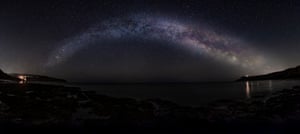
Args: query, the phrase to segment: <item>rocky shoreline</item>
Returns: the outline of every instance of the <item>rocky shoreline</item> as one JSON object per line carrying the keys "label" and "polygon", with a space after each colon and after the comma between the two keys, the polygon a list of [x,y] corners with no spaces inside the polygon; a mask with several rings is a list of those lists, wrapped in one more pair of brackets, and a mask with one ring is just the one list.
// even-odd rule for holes
{"label": "rocky shoreline", "polygon": [[300,121],[300,87],[296,86],[290,89],[285,89],[275,93],[268,97],[263,96],[245,100],[220,100],[205,106],[191,107],[181,106],[171,102],[158,99],[141,100],[137,100],[129,98],[116,98],[97,94],[91,91],[83,91],[78,88],[53,85],[27,84],[0,84],[0,123],[3,128],[11,127],[30,128],[50,128],[55,127],[72,128],[72,130],[84,130],[103,131],[104,129],[111,130],[122,130],[114,128],[121,128],[126,129],[131,128],[143,130],[163,130],[167,132],[180,133],[190,130],[209,131],[221,131],[222,129],[215,130],[210,128],[217,127],[229,129],[231,127],[236,129],[235,125],[247,124],[253,126],[257,126],[261,129],[257,124],[272,125],[270,126],[294,123]]}

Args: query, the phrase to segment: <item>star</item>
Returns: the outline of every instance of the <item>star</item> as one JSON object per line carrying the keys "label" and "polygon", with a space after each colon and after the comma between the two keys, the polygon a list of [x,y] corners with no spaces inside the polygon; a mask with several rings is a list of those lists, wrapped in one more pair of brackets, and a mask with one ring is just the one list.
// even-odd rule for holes
{"label": "star", "polygon": [[167,41],[175,45],[183,46],[193,52],[205,55],[221,61],[225,61],[229,64],[239,65],[245,67],[254,66],[258,66],[262,63],[256,60],[260,59],[244,42],[237,38],[215,32],[214,29],[200,24],[197,25],[184,23],[178,20],[165,17],[147,15],[143,14],[141,15],[131,15],[124,17],[114,18],[109,20],[103,21],[87,30],[80,35],[67,40],[68,41],[62,43],[61,47],[54,51],[47,62],[47,66],[54,66],[67,60],[83,48],[96,44],[100,45],[104,41],[122,40],[131,37],[150,40]]}

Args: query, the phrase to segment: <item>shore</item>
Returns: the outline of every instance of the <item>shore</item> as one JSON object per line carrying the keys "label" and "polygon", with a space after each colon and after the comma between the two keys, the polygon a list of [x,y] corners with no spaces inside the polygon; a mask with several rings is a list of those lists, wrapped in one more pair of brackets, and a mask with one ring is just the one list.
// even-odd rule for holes
{"label": "shore", "polygon": [[0,128],[8,132],[15,130],[14,128],[30,129],[35,130],[42,128],[52,130],[64,128],[63,129],[69,132],[79,133],[96,132],[110,131],[115,132],[126,130],[131,130],[135,132],[141,132],[158,133],[156,132],[168,133],[203,132],[225,132],[231,133],[238,132],[248,132],[247,128],[251,126],[252,130],[256,133],[262,132],[266,133],[275,131],[279,132],[288,128],[300,121],[300,87],[296,86],[290,89],[285,89],[275,93],[267,97],[263,96],[242,100],[222,100],[214,102],[204,106],[194,107],[181,106],[172,102],[158,99],[138,100],[127,98],[118,98],[97,94],[91,91],[84,91],[79,88],[54,85],[28,84],[0,84]]}

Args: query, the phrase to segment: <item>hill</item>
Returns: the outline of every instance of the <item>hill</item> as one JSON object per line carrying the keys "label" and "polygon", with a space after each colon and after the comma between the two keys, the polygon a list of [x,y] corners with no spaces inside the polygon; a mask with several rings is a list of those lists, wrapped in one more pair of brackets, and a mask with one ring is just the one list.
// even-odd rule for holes
{"label": "hill", "polygon": [[9,80],[14,81],[18,81],[21,80],[15,77],[13,77],[5,73],[0,69],[0,80]]}
{"label": "hill", "polygon": [[244,76],[237,80],[238,81],[247,81],[264,80],[281,80],[296,79],[300,79],[300,66],[296,66],[298,67],[290,68],[289,68],[285,70],[271,73],[263,75],[251,76]]}

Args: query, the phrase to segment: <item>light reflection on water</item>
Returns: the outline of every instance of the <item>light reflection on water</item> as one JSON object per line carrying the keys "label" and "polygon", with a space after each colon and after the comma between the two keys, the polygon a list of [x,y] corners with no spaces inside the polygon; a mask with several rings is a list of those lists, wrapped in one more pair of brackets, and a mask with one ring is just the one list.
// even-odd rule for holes
{"label": "light reflection on water", "polygon": [[272,82],[273,81],[269,80],[269,90],[273,91],[272,90],[273,86],[272,87]]}
{"label": "light reflection on water", "polygon": [[259,81],[237,82],[213,82],[190,84],[79,84],[78,86],[86,90],[91,90],[95,91],[100,94],[103,94],[115,97],[127,97],[140,99],[159,98],[172,101],[180,104],[187,105],[199,105],[209,103],[217,100],[230,99],[245,99],[254,98],[260,96],[270,95],[273,93],[282,89],[291,88],[296,85],[300,85],[300,81],[294,80],[286,81],[282,81],[277,80],[273,81]]}
{"label": "light reflection on water", "polygon": [[[253,96],[261,94],[266,95],[272,94],[272,93],[274,89],[273,85],[273,81],[272,80],[268,80],[266,81],[246,81],[245,84],[245,95],[247,99],[249,99]],[[275,90],[280,90],[280,88],[290,88],[294,85],[287,83],[293,82],[291,81],[276,81],[274,82],[278,84],[275,86]]]}
{"label": "light reflection on water", "polygon": [[289,89],[293,87],[293,86],[300,85],[300,81],[298,80],[268,80],[264,81],[248,81],[244,82],[244,86],[245,98],[252,98],[255,96],[265,96],[270,95],[275,92],[279,91],[283,89]]}
{"label": "light reflection on water", "polygon": [[251,98],[251,88],[249,82],[250,81],[246,81],[245,83],[246,85],[246,90],[245,88],[246,92],[246,96],[248,99]]}

